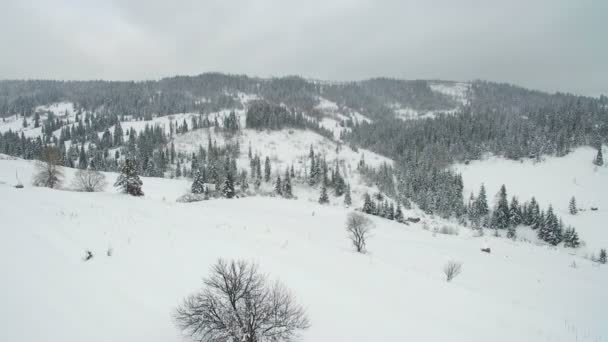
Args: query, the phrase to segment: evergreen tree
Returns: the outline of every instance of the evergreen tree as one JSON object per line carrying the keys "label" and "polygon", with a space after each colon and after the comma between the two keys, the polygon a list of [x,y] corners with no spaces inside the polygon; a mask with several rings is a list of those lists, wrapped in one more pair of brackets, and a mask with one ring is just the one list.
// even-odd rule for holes
{"label": "evergreen tree", "polygon": [[389,206],[388,212],[388,216],[387,218],[391,219],[389,220],[394,220],[395,218],[395,211],[394,204],[391,202]]}
{"label": "evergreen tree", "polygon": [[578,210],[575,197],[573,196],[570,201],[569,204],[569,213],[572,215],[576,215],[578,212]]}
{"label": "evergreen tree", "polygon": [[516,238],[516,225],[511,225],[508,227],[507,234],[507,238],[509,238],[515,240]]}
{"label": "evergreen tree", "polygon": [[593,163],[598,166],[602,166],[603,164],[603,158],[601,144],[599,148],[598,146],[598,149],[596,157],[594,159]]}
{"label": "evergreen tree", "polygon": [[137,162],[131,159],[126,159],[124,164],[121,170],[121,173],[117,179],[114,185],[115,187],[119,187],[123,193],[126,193],[133,196],[143,196],[144,194],[141,188],[143,183],[139,177],[138,173],[138,169]]}
{"label": "evergreen tree", "polygon": [[176,168],[176,172],[175,174],[176,178],[180,178],[182,175],[182,170],[179,159],[177,162]]}
{"label": "evergreen tree", "polygon": [[222,186],[222,192],[225,198],[233,198],[235,195],[234,181],[234,177],[232,173],[227,171],[224,182]]}
{"label": "evergreen tree", "polygon": [[194,194],[199,194],[204,193],[205,189],[205,186],[203,176],[200,170],[196,170],[195,169],[193,182],[191,188],[191,192]]}
{"label": "evergreen tree", "polygon": [[600,263],[605,264],[607,263],[607,258],[608,260],[606,249],[601,249],[600,252],[598,260]]}
{"label": "evergreen tree", "polygon": [[510,224],[509,213],[509,206],[507,198],[506,187],[502,185],[498,195],[498,201],[496,206],[493,212],[492,225],[495,228],[500,229],[504,229],[508,228]]}
{"label": "evergreen tree", "polygon": [[85,151],[84,144],[82,144],[81,147],[79,155],[78,166],[81,169],[87,169],[88,167],[88,159],[87,155]]}
{"label": "evergreen tree", "polygon": [[344,203],[346,206],[350,206],[352,203],[350,187],[349,183],[346,187],[346,189],[344,199]]}
{"label": "evergreen tree", "polygon": [[286,169],[285,172],[284,180],[283,185],[283,196],[287,198],[291,198],[293,195],[292,190],[291,177],[289,173],[289,169]]}
{"label": "evergreen tree", "polygon": [[522,210],[519,204],[517,197],[513,196],[510,204],[509,213],[510,226],[516,227],[516,226],[520,225],[523,221],[523,215]]}
{"label": "evergreen tree", "polygon": [[270,181],[271,173],[271,169],[270,160],[268,156],[265,158],[264,173],[264,179],[267,183],[268,182]]}
{"label": "evergreen tree", "polygon": [[404,216],[402,211],[401,206],[400,204],[397,204],[397,207],[394,218],[395,220],[396,221],[402,223],[404,222]]}
{"label": "evergreen tree", "polygon": [[327,188],[325,184],[322,184],[321,193],[318,202],[321,204],[325,204],[329,202],[329,198],[327,192]]}
{"label": "evergreen tree", "polygon": [[283,195],[283,188],[280,175],[277,175],[277,177],[274,188],[274,192],[278,195],[280,196]]}
{"label": "evergreen tree", "polygon": [[533,229],[537,229],[538,225],[539,225],[539,221],[542,221],[540,217],[541,213],[539,204],[538,203],[535,198],[536,197],[532,197],[528,206],[527,207],[527,214],[525,217],[524,223],[527,225],[531,226]]}
{"label": "evergreen tree", "polygon": [[476,214],[480,218],[485,216],[488,215],[489,211],[485,187],[483,183],[480,188],[479,193],[475,201],[475,206],[474,204]]}
{"label": "evergreen tree", "polygon": [[569,228],[565,230],[563,238],[564,244],[565,247],[574,248],[580,247],[580,243],[578,235],[575,229],[571,227],[569,227]]}
{"label": "evergreen tree", "polygon": [[242,170],[240,178],[240,187],[243,192],[245,192],[247,191],[249,187],[247,173],[245,170]]}

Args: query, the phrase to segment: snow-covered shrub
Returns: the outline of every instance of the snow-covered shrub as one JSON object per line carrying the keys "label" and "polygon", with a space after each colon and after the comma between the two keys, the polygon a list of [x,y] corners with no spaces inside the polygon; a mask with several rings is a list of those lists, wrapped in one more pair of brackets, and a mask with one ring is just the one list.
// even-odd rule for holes
{"label": "snow-covered shrub", "polygon": [[180,203],[188,203],[202,201],[208,199],[204,194],[198,194],[188,193],[179,197],[176,201]]}
{"label": "snow-covered shrub", "polygon": [[455,277],[461,273],[462,271],[462,263],[454,261],[448,261],[444,266],[443,271],[446,276],[446,280],[449,282]]}
{"label": "snow-covered shrub", "polygon": [[75,175],[72,181],[72,186],[75,190],[87,192],[95,192],[102,191],[105,187],[107,183],[105,177],[105,175],[98,171],[90,170],[78,170]]}
{"label": "snow-covered shrub", "polygon": [[448,235],[457,235],[459,234],[459,230],[457,228],[445,225],[444,225],[437,231],[441,234]]}

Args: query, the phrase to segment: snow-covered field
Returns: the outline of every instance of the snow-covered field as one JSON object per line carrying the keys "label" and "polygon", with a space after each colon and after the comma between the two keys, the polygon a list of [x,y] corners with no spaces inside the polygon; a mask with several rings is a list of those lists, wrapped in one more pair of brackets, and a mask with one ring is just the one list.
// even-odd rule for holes
{"label": "snow-covered field", "polygon": [[[582,147],[561,158],[553,157],[547,157],[541,162],[536,162],[532,160],[516,161],[495,157],[489,157],[481,161],[472,161],[469,165],[459,164],[454,168],[463,174],[464,194],[467,199],[472,190],[477,196],[481,183],[485,185],[490,200],[499,190],[501,185],[505,184],[510,201],[513,195],[517,196],[520,202],[527,201],[533,196],[537,199],[544,210],[552,203],[557,215],[563,218],[564,222],[575,227],[591,252],[597,253],[600,248],[608,248],[608,228],[606,224],[608,220],[608,166],[597,167],[591,163],[596,154],[596,150],[589,147]],[[571,196],[575,196],[579,208],[585,209],[574,216],[569,214],[568,206]],[[598,207],[598,211],[591,211],[590,207]]]}
{"label": "snow-covered field", "polygon": [[[0,160],[0,234],[0,269],[4,277],[0,287],[0,341],[184,341],[172,323],[172,311],[182,298],[201,286],[201,280],[218,257],[243,258],[258,262],[262,270],[285,283],[307,309],[312,325],[302,336],[302,341],[401,341],[410,339],[430,341],[607,341],[608,331],[603,314],[608,304],[605,287],[608,282],[608,268],[557,249],[489,237],[475,238],[464,232],[457,236],[436,234],[422,229],[423,223],[408,226],[372,217],[376,227],[368,244],[370,254],[355,254],[345,237],[344,222],[348,210],[338,206],[322,206],[311,202],[258,197],[230,200],[215,200],[186,204],[173,202],[172,198],[184,188],[184,181],[144,178],[145,198],[135,198],[109,191],[102,193],[81,193],[30,187],[26,179],[32,162],[17,160]],[[464,272],[449,284],[445,280],[441,267],[451,259],[463,262]],[[19,167],[24,189],[12,188],[15,167]],[[86,263],[82,257],[88,249],[95,257]],[[481,253],[479,248],[492,247],[492,254]]]}

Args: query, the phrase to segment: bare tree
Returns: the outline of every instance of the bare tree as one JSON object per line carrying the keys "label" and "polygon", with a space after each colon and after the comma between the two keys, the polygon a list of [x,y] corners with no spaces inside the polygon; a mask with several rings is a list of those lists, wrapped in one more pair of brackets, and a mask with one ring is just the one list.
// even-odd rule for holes
{"label": "bare tree", "polygon": [[290,341],[296,337],[298,330],[309,328],[309,322],[302,307],[296,303],[288,290],[279,282],[269,283],[267,277],[259,272],[257,265],[248,263],[244,261],[227,261],[219,259],[216,264],[212,267],[210,276],[203,281],[205,286],[202,291],[187,298],[177,309],[175,315],[176,324],[185,332],[189,333],[195,339],[208,342],[240,341],[247,342],[274,341]]}
{"label": "bare tree", "polygon": [[41,161],[37,162],[36,167],[36,172],[33,179],[33,184],[36,186],[40,186],[52,188],[55,188],[59,186],[63,180],[63,172],[61,166],[60,167],[62,161],[61,154],[57,148],[49,146],[43,149],[41,157]]}
{"label": "bare tree", "polygon": [[75,176],[72,181],[72,185],[76,190],[88,192],[95,192],[103,190],[107,184],[105,177],[105,175],[98,171],[92,170],[81,170],[81,169],[76,172]]}
{"label": "bare tree", "polygon": [[444,266],[443,270],[447,280],[449,282],[458,275],[462,272],[462,263],[453,261],[448,261]]}
{"label": "bare tree", "polygon": [[372,226],[371,220],[366,217],[362,214],[354,212],[352,212],[347,215],[346,229],[348,233],[348,237],[353,244],[357,252],[364,253],[366,245],[366,240],[371,230]]}

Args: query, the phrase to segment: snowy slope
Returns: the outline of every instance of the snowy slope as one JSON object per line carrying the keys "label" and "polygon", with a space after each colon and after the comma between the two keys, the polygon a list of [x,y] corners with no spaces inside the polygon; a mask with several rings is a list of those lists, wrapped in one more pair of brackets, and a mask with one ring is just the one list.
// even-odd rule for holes
{"label": "snowy slope", "polygon": [[[0,270],[4,277],[0,285],[0,341],[183,341],[172,323],[171,312],[182,298],[201,286],[201,279],[218,257],[241,258],[257,261],[263,271],[284,282],[307,308],[313,326],[303,334],[302,341],[518,341],[607,341],[608,332],[603,313],[608,303],[604,285],[608,282],[608,268],[555,249],[488,237],[435,235],[421,228],[422,224],[404,225],[372,217],[376,226],[369,242],[369,255],[354,254],[344,235],[344,220],[348,211],[343,208],[272,198],[250,198],[234,200],[216,200],[185,204],[162,200],[162,193],[171,194],[183,185],[178,180],[159,179],[153,190],[150,179],[144,179],[144,190],[153,197],[136,198],[114,193],[80,193],[29,187],[18,189],[0,183],[0,235]],[[446,283],[440,268],[451,258],[464,263],[464,272],[451,283]],[[11,177],[19,160],[0,160],[0,179]],[[86,263],[82,259],[85,250],[91,250],[96,257]],[[479,247],[490,246],[493,254],[480,253]],[[568,266],[574,261],[578,268]],[[110,248],[113,256],[105,255]]]}
{"label": "snowy slope", "polygon": [[[601,248],[608,248],[608,231],[606,225],[608,221],[608,170],[607,166],[597,167],[591,163],[597,151],[589,147],[582,147],[561,158],[547,157],[541,162],[537,163],[532,160],[514,161],[496,157],[490,157],[481,161],[473,161],[469,165],[459,164],[454,168],[463,174],[465,199],[472,191],[477,194],[481,183],[485,184],[489,199],[498,192],[501,185],[505,184],[510,201],[512,195],[516,195],[521,202],[526,201],[535,196],[544,210],[552,203],[557,215],[562,217],[565,223],[573,225],[592,252],[597,252]],[[575,216],[568,214],[568,207],[569,201],[572,196],[576,198],[579,208],[586,209]],[[599,207],[599,211],[591,211],[589,207]]]}

